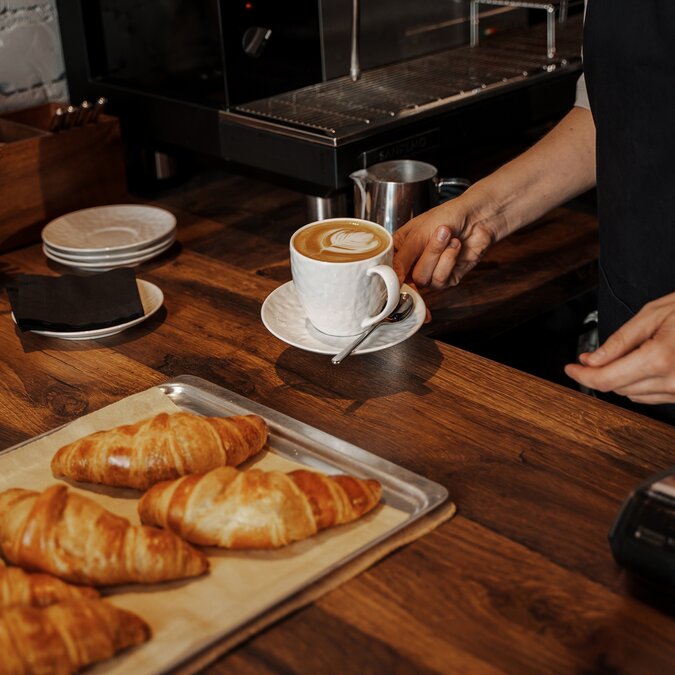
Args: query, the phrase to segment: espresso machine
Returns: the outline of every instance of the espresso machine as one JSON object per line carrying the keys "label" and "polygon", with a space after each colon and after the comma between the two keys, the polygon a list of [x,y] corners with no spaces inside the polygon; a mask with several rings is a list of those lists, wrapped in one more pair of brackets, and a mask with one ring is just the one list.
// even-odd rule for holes
{"label": "espresso machine", "polygon": [[[344,213],[345,199],[354,193],[350,174],[378,163],[405,157],[435,164],[439,157],[450,157],[475,139],[509,128],[526,128],[561,116],[573,103],[574,85],[581,68],[581,13],[568,17],[556,9],[558,0],[518,2],[514,0],[415,0],[300,0],[291,4],[270,0],[163,0],[56,0],[70,95],[75,100],[107,98],[109,110],[120,118],[130,157],[151,156],[148,166],[158,166],[157,156],[189,154],[221,159],[236,171],[249,172],[308,194],[309,213],[324,216]],[[545,15],[530,8],[548,8],[546,24],[532,19]],[[555,25],[555,49],[551,50],[551,25]]]}

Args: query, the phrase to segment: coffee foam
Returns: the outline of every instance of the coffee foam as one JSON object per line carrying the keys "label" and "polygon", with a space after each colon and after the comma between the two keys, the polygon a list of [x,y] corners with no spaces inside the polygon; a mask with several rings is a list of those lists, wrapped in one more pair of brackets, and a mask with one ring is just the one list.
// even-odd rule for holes
{"label": "coffee foam", "polygon": [[295,248],[302,254],[315,259],[330,262],[348,262],[370,258],[385,250],[388,245],[388,240],[384,231],[379,232],[376,227],[349,221],[337,221],[333,222],[320,223],[301,232],[297,235],[294,241]]}
{"label": "coffee foam", "polygon": [[320,240],[321,252],[328,251],[345,254],[362,253],[372,253],[380,246],[380,242],[373,232],[356,231],[345,228],[338,227],[330,230],[323,234]]}

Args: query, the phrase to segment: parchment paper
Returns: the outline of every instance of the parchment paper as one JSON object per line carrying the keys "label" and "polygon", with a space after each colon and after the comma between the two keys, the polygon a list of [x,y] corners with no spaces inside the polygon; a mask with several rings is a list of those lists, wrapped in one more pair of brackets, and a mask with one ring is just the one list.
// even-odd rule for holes
{"label": "parchment paper", "polygon": [[[312,538],[275,551],[237,552],[208,549],[211,572],[200,578],[154,585],[116,587],[106,592],[114,604],[135,612],[149,623],[154,634],[151,641],[100,665],[87,672],[143,675],[160,672],[176,666],[217,640],[226,636],[304,588],[365,545],[377,539],[407,519],[409,514],[382,504],[373,512],[357,522],[327,530]],[[13,451],[0,455],[0,490],[17,487],[41,490],[58,481],[50,474],[50,459],[59,447],[84,435],[121,424],[134,422],[159,412],[178,410],[174,403],[158,389],[149,389],[80,418],[63,428]],[[136,508],[140,492],[69,483],[72,489],[94,499],[111,511],[138,523]],[[267,469],[291,470],[302,466],[269,452],[247,464]]]}

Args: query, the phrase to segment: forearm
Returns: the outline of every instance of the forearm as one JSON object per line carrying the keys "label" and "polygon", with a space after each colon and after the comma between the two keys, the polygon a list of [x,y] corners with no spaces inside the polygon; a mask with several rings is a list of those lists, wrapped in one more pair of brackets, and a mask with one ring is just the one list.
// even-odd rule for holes
{"label": "forearm", "polygon": [[557,206],[593,187],[596,179],[595,148],[595,127],[590,111],[582,108],[574,108],[563,120],[533,147],[485,178],[478,182],[463,195],[470,217],[489,225],[492,232],[500,239],[536,219]]}

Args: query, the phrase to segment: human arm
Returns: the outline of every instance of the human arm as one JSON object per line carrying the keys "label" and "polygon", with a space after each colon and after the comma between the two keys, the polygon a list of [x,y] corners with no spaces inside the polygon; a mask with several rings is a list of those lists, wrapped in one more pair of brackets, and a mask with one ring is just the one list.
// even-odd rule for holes
{"label": "human arm", "polygon": [[491,245],[575,196],[591,188],[595,183],[595,127],[590,110],[575,107],[542,139],[530,149],[468,189],[462,196],[428,211],[413,219],[396,232],[394,268],[402,281],[410,277],[417,285],[438,288],[457,284],[464,275],[475,266]]}
{"label": "human arm", "polygon": [[580,364],[570,364],[565,367],[566,374],[584,386],[603,392],[611,391],[626,396],[634,402],[649,404],[675,403],[675,292],[647,304],[633,317],[607,339],[595,352],[580,354]]}

